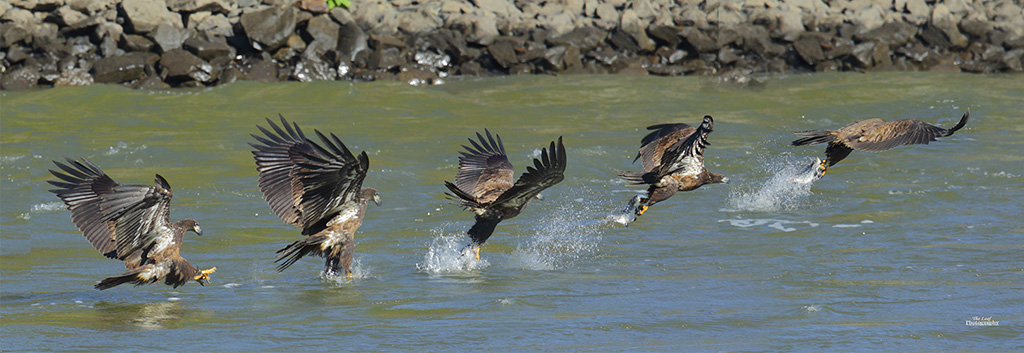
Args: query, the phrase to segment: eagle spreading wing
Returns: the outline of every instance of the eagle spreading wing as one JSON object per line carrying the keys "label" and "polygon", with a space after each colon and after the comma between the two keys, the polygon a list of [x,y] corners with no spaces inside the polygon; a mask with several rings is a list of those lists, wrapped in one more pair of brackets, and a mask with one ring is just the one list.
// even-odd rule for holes
{"label": "eagle spreading wing", "polygon": [[538,197],[542,191],[562,181],[567,161],[566,152],[560,136],[556,142],[552,141],[548,148],[542,149],[540,156],[515,183],[512,183],[514,169],[507,157],[499,135],[494,137],[485,128],[486,139],[477,132],[479,142],[469,139],[473,147],[463,146],[466,150],[461,155],[455,183],[445,181],[445,185],[462,204],[476,213],[475,223],[468,232],[474,251],[479,259],[479,248],[492,234],[497,224],[504,220],[517,216],[531,200]]}
{"label": "eagle spreading wing", "polygon": [[346,276],[351,277],[351,263],[354,252],[354,233],[361,225],[368,201],[372,200],[379,205],[380,199],[376,189],[361,187],[369,169],[369,160],[365,151],[355,156],[333,132],[329,137],[316,130],[319,144],[307,138],[296,123],[290,123],[281,115],[281,127],[267,119],[270,129],[257,126],[264,136],[252,135],[259,143],[250,143],[259,173],[259,186],[272,210],[284,222],[302,228],[301,234],[308,236],[303,240],[297,241],[278,251],[278,270],[282,271],[306,255],[312,254],[326,258],[324,274],[332,275],[343,269]]}
{"label": "eagle spreading wing", "polygon": [[194,231],[198,236],[202,233],[197,221],[190,218],[171,223],[169,219],[169,206],[172,195],[170,184],[157,173],[154,186],[122,185],[113,180],[98,167],[83,158],[78,160],[67,158],[65,163],[53,161],[62,172],[49,170],[58,180],[47,181],[58,189],[51,190],[69,207],[74,223],[94,247],[107,257],[124,261],[127,271],[117,276],[106,278],[94,287],[101,290],[111,288],[124,283],[132,283],[136,285],[149,284],[164,280],[167,285],[177,287],[193,280],[203,284],[216,269],[200,270],[180,256],[180,249],[186,231]]}
{"label": "eagle spreading wing", "polygon": [[642,172],[619,172],[618,175],[634,185],[649,185],[646,196],[632,202],[636,215],[641,215],[651,206],[672,196],[678,191],[690,191],[707,184],[728,182],[728,178],[721,174],[708,171],[704,165],[703,152],[708,144],[708,136],[713,130],[713,117],[706,115],[701,125],[695,128],[685,123],[652,125],[646,129],[655,130],[643,138],[638,154],[634,161],[641,160]]}
{"label": "eagle spreading wing", "polygon": [[797,146],[827,143],[825,160],[822,160],[815,173],[816,177],[821,177],[826,173],[827,169],[845,158],[854,150],[858,150],[870,152],[879,152],[903,145],[918,144],[927,144],[939,137],[949,136],[966,125],[970,114],[969,108],[962,116],[957,124],[951,128],[947,129],[932,125],[916,119],[905,119],[889,122],[876,118],[857,121],[837,130],[812,130],[796,132],[801,138],[793,141],[792,145]]}

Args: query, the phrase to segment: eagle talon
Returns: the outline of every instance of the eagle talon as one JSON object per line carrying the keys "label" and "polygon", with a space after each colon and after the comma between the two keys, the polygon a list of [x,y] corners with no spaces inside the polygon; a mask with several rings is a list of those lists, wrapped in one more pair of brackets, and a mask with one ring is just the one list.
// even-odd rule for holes
{"label": "eagle talon", "polygon": [[479,256],[480,251],[480,247],[474,247],[473,251],[474,251],[475,256],[476,260],[480,261],[480,254]]}
{"label": "eagle talon", "polygon": [[636,215],[640,216],[644,214],[649,207],[648,205],[640,205],[637,210]]}
{"label": "eagle talon", "polygon": [[346,279],[351,279],[353,278],[353,274],[351,272],[346,274]]}
{"label": "eagle talon", "polygon": [[821,161],[816,172],[816,176],[819,178],[823,177],[826,173],[829,167],[829,163],[828,159],[826,159]]}
{"label": "eagle talon", "polygon": [[198,282],[202,285],[204,285],[204,280],[206,281],[210,281],[209,275],[215,272],[216,271],[216,267],[214,267],[209,269],[200,271],[200,274],[196,275],[193,279]]}

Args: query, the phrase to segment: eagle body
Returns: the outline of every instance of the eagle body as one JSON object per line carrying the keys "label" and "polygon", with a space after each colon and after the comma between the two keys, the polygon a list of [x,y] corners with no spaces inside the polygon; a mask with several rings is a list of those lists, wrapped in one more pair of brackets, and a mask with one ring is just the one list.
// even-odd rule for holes
{"label": "eagle body", "polygon": [[642,172],[619,172],[618,175],[633,185],[649,185],[646,195],[636,203],[636,214],[641,215],[647,208],[667,199],[679,191],[690,191],[707,184],[728,182],[728,178],[721,174],[711,172],[704,167],[703,151],[708,144],[707,137],[713,130],[713,117],[705,116],[701,125],[696,128],[684,123],[652,125],[646,129],[654,130],[642,139],[641,146],[634,161],[641,160]]}
{"label": "eagle body", "polygon": [[459,166],[454,183],[445,180],[445,185],[451,193],[450,197],[458,199],[459,203],[476,214],[474,225],[467,231],[478,257],[479,246],[485,243],[500,222],[518,216],[531,200],[539,197],[541,191],[563,181],[567,158],[561,137],[542,150],[540,158],[533,159],[533,166],[529,166],[526,173],[513,183],[514,169],[507,157],[500,136],[491,134],[485,129],[486,136],[476,133],[477,140],[469,139],[470,144],[474,147],[464,146],[465,151],[460,151]]}
{"label": "eagle body", "polygon": [[66,159],[66,163],[54,162],[63,172],[49,171],[60,180],[47,182],[59,188],[51,190],[68,206],[75,224],[95,248],[107,257],[125,262],[126,273],[105,279],[94,287],[101,290],[127,283],[138,285],[154,283],[161,280],[175,288],[193,280],[203,284],[216,269],[200,270],[180,256],[180,249],[186,232],[191,231],[199,235],[203,234],[197,221],[191,218],[169,223],[169,206],[172,195],[170,186],[162,176],[156,174],[154,186],[120,185],[89,161]]}
{"label": "eagle body", "polygon": [[295,122],[290,123],[281,115],[280,126],[267,118],[269,129],[257,126],[263,135],[251,135],[259,143],[250,143],[259,174],[259,185],[269,206],[282,221],[300,228],[304,239],[293,243],[277,251],[278,270],[282,271],[303,257],[311,254],[325,258],[324,273],[331,276],[343,270],[346,276],[351,277],[351,264],[355,246],[353,236],[362,223],[368,202],[372,200],[379,205],[380,201],[377,189],[361,187],[369,169],[369,159],[365,151],[355,156],[334,133],[329,137],[318,131],[319,143],[307,138]]}
{"label": "eagle body", "polygon": [[817,177],[823,176],[828,168],[843,160],[854,150],[873,152],[879,152],[903,145],[918,144],[927,144],[936,140],[936,138],[949,136],[965,126],[969,118],[970,113],[969,108],[955,126],[948,129],[929,124],[917,119],[905,119],[888,122],[882,119],[876,118],[868,119],[855,122],[836,130],[812,130],[796,132],[801,138],[793,141],[792,145],[797,146],[827,143],[826,152],[826,158],[820,164],[815,173]]}

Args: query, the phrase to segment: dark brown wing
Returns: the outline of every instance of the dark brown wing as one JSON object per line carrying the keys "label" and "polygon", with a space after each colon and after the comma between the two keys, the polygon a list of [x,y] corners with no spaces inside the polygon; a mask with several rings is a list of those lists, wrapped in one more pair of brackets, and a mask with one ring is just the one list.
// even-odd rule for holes
{"label": "dark brown wing", "polygon": [[365,151],[356,157],[333,133],[329,137],[315,130],[322,143],[320,145],[306,138],[296,123],[289,123],[281,116],[283,129],[267,119],[273,131],[258,127],[267,137],[252,135],[260,144],[249,144],[257,150],[252,151],[260,173],[259,184],[271,209],[285,222],[302,227],[302,235],[311,235],[323,230],[342,204],[357,202],[359,191],[368,171],[369,161]]}
{"label": "dark brown wing", "polygon": [[556,144],[553,140],[548,148],[542,149],[540,159],[533,159],[534,167],[528,166],[526,171],[516,182],[513,186],[496,199],[493,203],[501,207],[520,208],[542,191],[564,180],[564,173],[567,161],[566,152],[560,136]]}
{"label": "dark brown wing", "polygon": [[130,267],[139,266],[145,259],[145,253],[154,246],[164,249],[168,246],[181,246],[172,242],[172,233],[169,227],[169,205],[172,195],[169,185],[162,176],[156,175],[155,186],[121,185],[109,177],[96,166],[84,159],[76,161],[66,158],[68,164],[54,162],[65,174],[51,170],[49,171],[62,181],[47,181],[59,189],[51,190],[67,204],[72,214],[73,221],[95,248],[109,257],[127,261]]}
{"label": "dark brown wing", "polygon": [[707,139],[709,134],[713,131],[713,118],[707,114],[703,120],[702,124],[691,134],[684,140],[678,141],[667,149],[662,156],[659,167],[654,171],[648,173],[650,176],[645,175],[644,180],[657,180],[666,175],[673,174],[681,171],[685,174],[690,175],[696,175],[702,172],[704,168],[703,163],[703,151],[709,143]]}
{"label": "dark brown wing", "polygon": [[842,140],[845,144],[854,149],[871,152],[883,151],[899,146],[913,144],[927,144],[933,141],[938,137],[948,136],[965,125],[969,115],[969,111],[963,115],[958,124],[951,129],[946,129],[926,123],[916,119],[906,119],[879,124],[866,131],[858,138],[853,138]]}
{"label": "dark brown wing", "polygon": [[463,146],[466,151],[460,151],[459,169],[455,177],[455,185],[461,192],[452,191],[463,200],[469,195],[473,202],[481,204],[490,203],[507,190],[513,185],[514,168],[507,158],[500,135],[493,136],[485,129],[486,139],[480,133],[476,134],[479,142],[469,139],[473,147]]}
{"label": "dark brown wing", "polygon": [[634,161],[641,160],[644,173],[648,173],[660,166],[662,156],[666,149],[679,142],[689,137],[696,129],[689,125],[684,123],[678,123],[674,124],[666,124],[654,125],[647,128],[649,130],[656,130],[642,138],[642,144]]}

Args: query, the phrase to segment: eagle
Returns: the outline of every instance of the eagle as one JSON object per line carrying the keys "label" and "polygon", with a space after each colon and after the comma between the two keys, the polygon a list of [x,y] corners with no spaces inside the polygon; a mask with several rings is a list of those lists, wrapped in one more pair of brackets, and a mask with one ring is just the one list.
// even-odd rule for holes
{"label": "eagle", "polygon": [[532,199],[539,198],[542,191],[562,181],[567,161],[566,153],[561,137],[550,143],[549,147],[541,149],[540,158],[533,159],[533,165],[513,183],[514,168],[509,161],[500,136],[496,134],[492,136],[489,130],[485,129],[486,139],[479,133],[475,133],[479,141],[469,140],[473,147],[461,146],[467,151],[460,151],[459,169],[455,177],[455,183],[445,181],[445,185],[451,192],[448,197],[457,198],[461,205],[475,213],[475,223],[467,232],[471,240],[470,246],[478,260],[480,248],[493,233],[497,224],[503,220],[515,217],[523,210]]}
{"label": "eagle", "polygon": [[250,143],[259,174],[258,184],[272,211],[284,222],[302,228],[301,234],[308,236],[277,251],[278,272],[284,270],[306,255],[311,254],[325,258],[324,275],[335,276],[342,270],[347,278],[352,278],[351,264],[354,253],[354,233],[361,226],[368,202],[372,200],[379,206],[380,198],[377,189],[361,187],[369,169],[369,160],[365,150],[356,157],[335,134],[331,133],[329,137],[315,129],[320,144],[308,139],[296,123],[290,123],[280,114],[281,127],[268,118],[269,129],[256,125],[265,136],[250,134],[259,143]]}
{"label": "eagle", "polygon": [[905,119],[887,122],[882,119],[876,118],[857,121],[836,130],[811,130],[795,132],[800,138],[793,141],[792,145],[797,146],[827,143],[826,152],[826,158],[819,163],[814,175],[819,178],[823,176],[829,168],[845,158],[854,150],[873,152],[879,152],[903,145],[918,144],[927,144],[939,137],[949,136],[966,125],[970,114],[969,108],[962,116],[957,124],[948,130],[916,119]]}
{"label": "eagle", "polygon": [[201,271],[179,255],[186,231],[190,231],[202,236],[201,228],[195,219],[188,218],[171,223],[169,219],[169,207],[172,196],[170,184],[160,175],[156,173],[154,186],[132,185],[122,185],[111,178],[95,165],[83,158],[76,160],[65,157],[66,163],[52,161],[63,172],[48,170],[51,174],[59,179],[47,181],[58,188],[52,190],[67,206],[71,213],[73,222],[95,248],[107,257],[124,261],[127,271],[116,276],[106,278],[94,286],[100,291],[126,283],[132,283],[136,285],[151,284],[161,280],[175,288],[194,280],[203,286],[217,267]]}
{"label": "eagle", "polygon": [[636,196],[630,203],[637,216],[641,215],[651,206],[669,198],[679,191],[691,191],[706,184],[727,183],[729,179],[722,174],[710,172],[704,165],[703,151],[709,143],[708,136],[713,130],[714,120],[710,115],[705,115],[701,124],[696,128],[684,123],[662,124],[649,126],[646,130],[654,130],[642,139],[641,146],[634,162],[641,160],[642,172],[618,172],[617,174],[633,185],[649,185],[646,196]]}

